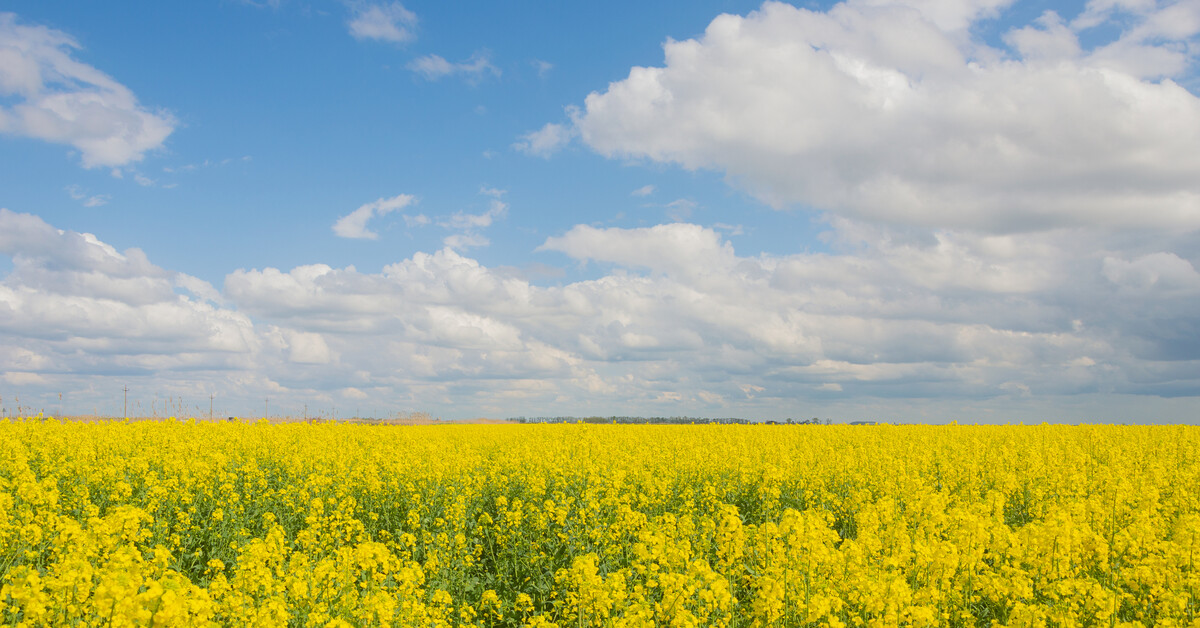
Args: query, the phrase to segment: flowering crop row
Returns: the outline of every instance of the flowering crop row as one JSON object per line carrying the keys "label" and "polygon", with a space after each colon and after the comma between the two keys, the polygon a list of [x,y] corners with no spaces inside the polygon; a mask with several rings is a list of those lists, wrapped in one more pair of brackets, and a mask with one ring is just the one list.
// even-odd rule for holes
{"label": "flowering crop row", "polygon": [[0,622],[7,625],[514,626],[1200,626],[1200,430],[1186,427],[1048,426],[838,427],[532,425],[390,427],[314,424],[0,421]]}

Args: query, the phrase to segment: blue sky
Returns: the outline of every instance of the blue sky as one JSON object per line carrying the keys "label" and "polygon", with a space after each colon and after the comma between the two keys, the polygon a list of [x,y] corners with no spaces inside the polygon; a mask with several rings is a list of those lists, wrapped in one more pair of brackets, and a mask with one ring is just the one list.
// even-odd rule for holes
{"label": "blue sky", "polygon": [[444,417],[619,414],[963,421],[1068,420],[1191,421],[1200,407],[1200,158],[1199,3],[1120,0],[1056,3],[991,0],[864,0],[819,4],[700,2],[667,4],[280,2],[144,3],[7,2],[0,5],[0,358],[0,403],[66,411],[114,413],[125,385],[140,408],[206,414],[211,394],[218,414],[255,414],[270,397],[274,412],[377,413],[423,411]]}

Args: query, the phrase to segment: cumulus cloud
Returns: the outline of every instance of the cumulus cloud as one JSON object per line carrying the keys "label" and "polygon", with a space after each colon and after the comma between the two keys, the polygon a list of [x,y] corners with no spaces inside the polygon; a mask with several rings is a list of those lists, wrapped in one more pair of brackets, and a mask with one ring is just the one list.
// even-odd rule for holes
{"label": "cumulus cloud", "polygon": [[5,100],[0,106],[0,133],[23,136],[71,146],[79,152],[84,167],[114,167],[140,161],[146,153],[162,146],[177,124],[169,113],[149,110],[140,105],[132,91],[97,69],[74,59],[72,54],[81,47],[73,38],[59,30],[22,24],[13,13],[0,13],[0,94]]}
{"label": "cumulus cloud", "polygon": [[[699,38],[665,43],[662,67],[633,67],[627,77],[589,95],[573,116],[573,129],[587,146],[607,157],[675,163],[685,168],[723,171],[731,182],[776,207],[812,207],[855,218],[899,224],[967,228],[995,232],[1031,231],[1066,226],[1200,228],[1200,103],[1200,99],[1172,80],[1195,58],[1200,15],[1195,3],[1116,3],[1094,0],[1072,26],[1055,13],[1044,14],[1033,24],[1012,29],[1005,37],[1010,49],[991,48],[971,36],[969,26],[1004,9],[1008,2],[910,2],[849,0],[819,12],[770,1],[748,16],[719,15]],[[1104,24],[1122,33],[1113,43],[1084,50],[1079,43],[1079,29]],[[568,131],[547,126],[541,146],[556,147]],[[1134,13],[1134,20],[1108,19],[1115,13]]]}
{"label": "cumulus cloud", "polygon": [[[332,227],[334,233],[340,237],[358,239],[378,239],[378,233],[368,229],[367,224],[370,220],[409,206],[416,200],[414,196],[406,194],[402,194],[389,198],[381,198],[361,206],[349,214],[339,218]],[[406,218],[406,222],[415,221],[419,225],[421,216]]]}
{"label": "cumulus cloud", "polygon": [[470,82],[478,82],[488,75],[499,77],[501,73],[500,69],[493,65],[490,60],[490,53],[486,51],[478,51],[465,61],[455,63],[435,54],[430,54],[416,59],[408,64],[408,69],[431,81],[436,81],[449,76],[463,76]]}
{"label": "cumulus cloud", "polygon": [[386,41],[399,44],[410,42],[415,39],[415,30],[417,23],[417,16],[397,1],[385,4],[361,4],[354,6],[348,26],[351,35],[357,39]]}

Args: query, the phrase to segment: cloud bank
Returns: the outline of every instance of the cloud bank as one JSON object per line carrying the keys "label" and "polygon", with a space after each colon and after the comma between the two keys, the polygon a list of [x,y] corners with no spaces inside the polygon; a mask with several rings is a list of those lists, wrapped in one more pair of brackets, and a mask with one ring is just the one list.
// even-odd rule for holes
{"label": "cloud bank", "polygon": [[1200,251],[1188,241],[1118,239],[1091,229],[1016,236],[896,230],[844,219],[832,223],[830,253],[742,256],[717,230],[683,222],[629,230],[580,225],[543,242],[541,255],[602,265],[599,278],[541,287],[448,249],[414,255],[372,274],[324,265],[239,270],[227,275],[222,290],[156,266],[135,249],[120,253],[93,236],[55,229],[36,216],[0,211],[0,251],[13,258],[14,270],[0,282],[0,379],[30,395],[132,380],[169,394],[196,396],[211,390],[254,408],[263,394],[329,408],[354,402],[345,389],[381,406],[433,410],[448,416],[578,413],[647,413],[766,416],[821,407],[913,420],[933,406],[942,420],[973,404],[1020,408],[1035,416],[1049,399],[1079,404],[1078,413],[1097,418],[1124,398],[1165,413],[1172,399],[1200,394]]}

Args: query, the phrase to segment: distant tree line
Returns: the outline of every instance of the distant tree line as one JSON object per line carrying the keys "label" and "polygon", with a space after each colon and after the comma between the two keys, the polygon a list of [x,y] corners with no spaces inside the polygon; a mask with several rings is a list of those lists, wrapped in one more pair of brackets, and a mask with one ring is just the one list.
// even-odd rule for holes
{"label": "distant tree line", "polygon": [[678,416],[668,417],[645,417],[619,416],[601,417],[597,416],[583,417],[566,416],[544,417],[530,417],[520,416],[506,419],[510,422],[523,423],[572,423],[605,424],[635,424],[639,425],[658,424],[678,425],[697,424],[751,424],[762,423],[770,425],[828,425],[831,421],[815,418],[800,420],[790,418],[782,420],[753,421],[740,418],[713,418]]}

